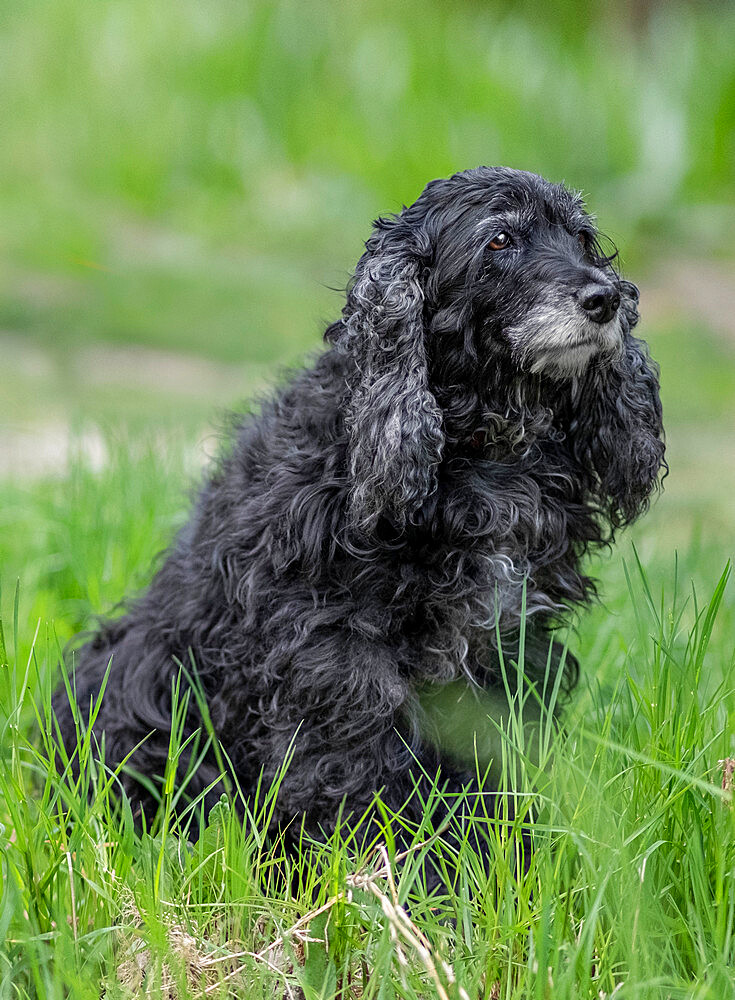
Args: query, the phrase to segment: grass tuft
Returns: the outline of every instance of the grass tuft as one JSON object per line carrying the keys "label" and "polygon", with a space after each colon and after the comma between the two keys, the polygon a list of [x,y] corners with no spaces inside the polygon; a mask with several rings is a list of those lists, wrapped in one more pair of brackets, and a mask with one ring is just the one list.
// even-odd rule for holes
{"label": "grass tuft", "polygon": [[[303,836],[295,857],[270,830],[278,780],[246,801],[234,786],[206,817],[200,801],[178,818],[175,809],[184,790],[174,779],[185,741],[175,725],[157,816],[138,829],[115,771],[104,764],[104,750],[80,725],[74,767],[56,743],[50,700],[65,639],[152,570],[144,562],[180,524],[182,459],[143,448],[95,473],[77,467],[68,480],[39,483],[14,507],[17,531],[0,542],[5,566],[12,566],[15,551],[26,551],[28,582],[6,585],[0,601],[0,997],[255,997],[486,1000],[691,997],[720,999],[733,993],[735,830],[731,783],[735,705],[731,573],[702,542],[672,561],[643,538],[627,559],[618,554],[604,569],[607,603],[586,616],[568,642],[582,660],[582,681],[559,719],[554,714],[564,680],[550,658],[545,676],[526,679],[523,659],[530,640],[524,633],[517,658],[504,656],[505,693],[471,717],[479,735],[469,742],[480,781],[506,791],[510,808],[489,819],[486,796],[467,793],[447,798],[438,779],[425,792],[422,823],[406,832],[404,820],[383,807],[380,836],[365,839],[344,821],[326,843]],[[173,695],[180,720],[188,697],[200,697],[192,664],[183,664]],[[446,888],[427,891],[424,868],[428,855],[442,872]],[[488,837],[487,857],[477,855],[474,832]],[[215,739],[206,724],[193,757]],[[399,828],[410,849],[397,847]],[[494,739],[482,743],[483,725]]]}

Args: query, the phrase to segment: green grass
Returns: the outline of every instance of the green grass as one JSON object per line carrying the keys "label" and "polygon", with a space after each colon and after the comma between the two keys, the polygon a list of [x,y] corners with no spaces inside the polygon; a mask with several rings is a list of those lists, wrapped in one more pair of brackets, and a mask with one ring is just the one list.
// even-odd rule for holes
{"label": "green grass", "polygon": [[[150,554],[162,548],[182,518],[183,495],[194,476],[186,446],[171,445],[164,460],[158,448],[124,440],[110,443],[111,461],[95,474],[79,459],[68,478],[37,483],[29,490],[5,486],[0,551],[5,589],[0,599],[5,638],[0,649],[0,876],[0,997],[122,996],[297,996],[299,983],[306,997],[596,998],[727,997],[735,990],[733,966],[735,820],[728,795],[722,794],[720,760],[733,755],[735,606],[718,545],[700,541],[675,560],[667,543],[644,530],[637,535],[646,570],[627,541],[601,567],[605,605],[582,617],[569,641],[584,663],[583,680],[559,730],[545,717],[524,727],[522,719],[538,720],[534,693],[517,684],[515,665],[507,664],[511,705],[496,714],[496,770],[516,796],[518,818],[491,828],[491,861],[485,870],[467,841],[457,855],[431,825],[431,803],[410,855],[398,860],[387,828],[385,854],[356,849],[344,830],[325,846],[305,844],[302,858],[290,859],[262,836],[274,792],[264,790],[243,823],[224,803],[198,840],[189,842],[167,810],[177,790],[170,785],[162,814],[145,835],[133,829],[129,810],[116,806],[114,775],[100,769],[89,741],[80,740],[83,779],[75,786],[52,744],[48,700],[61,644],[100,611],[143,585],[150,574]],[[420,861],[429,849],[442,860],[453,890],[426,897]],[[526,872],[516,863],[519,828],[531,830],[536,848]],[[488,826],[476,802],[454,803],[458,810],[475,810],[478,824]],[[15,594],[12,574],[20,566],[23,578]]]}

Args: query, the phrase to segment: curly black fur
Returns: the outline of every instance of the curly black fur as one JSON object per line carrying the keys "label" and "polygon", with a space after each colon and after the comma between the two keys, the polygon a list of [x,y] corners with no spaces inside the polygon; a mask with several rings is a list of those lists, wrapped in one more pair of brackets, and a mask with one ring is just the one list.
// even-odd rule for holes
{"label": "curly black fur", "polygon": [[[438,765],[451,790],[473,781],[424,737],[417,698],[422,686],[466,678],[486,687],[499,683],[495,634],[517,634],[524,596],[540,667],[546,662],[549,629],[595,592],[582,558],[645,510],[664,460],[657,369],[632,331],[637,321],[637,288],[620,277],[600,251],[595,229],[578,196],[529,172],[483,167],[430,183],[415,203],[394,217],[378,219],[356,271],[341,318],[326,330],[327,350],[274,395],[257,416],[242,419],[234,446],[203,487],[189,524],[179,535],[146,593],[120,618],[110,621],[76,654],[76,699],[87,708],[111,662],[109,681],[95,729],[104,736],[108,764],[117,764],[140,742],[130,765],[153,780],[162,775],[169,744],[172,678],[182,664],[196,663],[216,734],[245,793],[273,777],[292,745],[293,757],[279,789],[276,822],[305,817],[309,829],[330,828],[343,802],[351,813],[363,812],[378,789],[395,808],[404,802],[421,767],[435,775]],[[73,746],[75,725],[63,689],[54,700],[63,739]],[[208,756],[188,788],[195,795],[219,775]],[[129,794],[151,812],[150,793],[131,776],[123,777]],[[186,731],[202,724],[192,700]]]}

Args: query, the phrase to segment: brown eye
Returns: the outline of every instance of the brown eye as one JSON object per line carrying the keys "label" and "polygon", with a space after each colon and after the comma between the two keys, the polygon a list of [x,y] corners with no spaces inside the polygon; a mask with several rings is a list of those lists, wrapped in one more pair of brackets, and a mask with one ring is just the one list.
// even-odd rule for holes
{"label": "brown eye", "polygon": [[505,232],[501,232],[494,236],[490,241],[489,245],[491,250],[496,251],[502,250],[509,246],[511,241],[509,234]]}
{"label": "brown eye", "polygon": [[589,237],[584,233],[580,233],[577,238],[580,246],[583,252],[586,253],[589,247]]}

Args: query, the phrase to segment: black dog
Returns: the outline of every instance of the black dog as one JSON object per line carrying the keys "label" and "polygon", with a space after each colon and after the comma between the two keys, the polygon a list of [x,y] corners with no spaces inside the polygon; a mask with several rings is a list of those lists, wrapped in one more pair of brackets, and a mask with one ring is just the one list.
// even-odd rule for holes
{"label": "black dog", "polygon": [[[545,664],[550,630],[571,606],[589,601],[595,587],[582,568],[583,556],[643,512],[664,462],[657,369],[632,331],[637,321],[637,288],[617,275],[578,196],[529,172],[483,167],[430,183],[415,203],[394,217],[378,220],[358,265],[341,319],[326,329],[328,349],[240,426],[236,441],[202,490],[194,512],[146,593],[120,618],[110,621],[76,654],[76,700],[87,711],[109,665],[109,680],[94,730],[105,736],[107,764],[116,765],[140,742],[129,765],[150,780],[146,789],[132,774],[122,775],[129,794],[150,813],[156,804],[149,785],[162,775],[170,741],[172,679],[183,665],[198,672],[214,730],[245,794],[273,778],[290,749],[293,755],[277,796],[276,822],[305,817],[309,830],[330,829],[340,809],[361,814],[379,790],[390,807],[399,808],[420,777],[440,772],[450,791],[472,783],[472,776],[428,736],[419,701],[422,689],[463,678],[488,690],[499,684],[495,635],[517,636],[524,598],[536,656]],[[69,746],[76,744],[72,714],[63,688],[54,699],[62,736]],[[210,753],[188,785],[195,795],[217,779],[219,771]],[[185,732],[201,726],[201,707],[192,697]]]}

